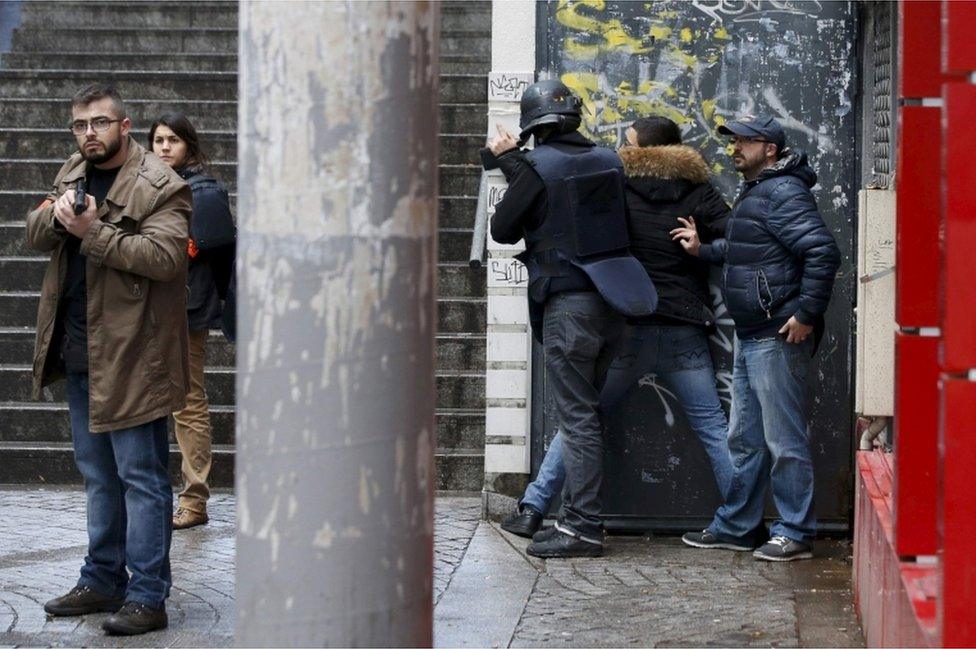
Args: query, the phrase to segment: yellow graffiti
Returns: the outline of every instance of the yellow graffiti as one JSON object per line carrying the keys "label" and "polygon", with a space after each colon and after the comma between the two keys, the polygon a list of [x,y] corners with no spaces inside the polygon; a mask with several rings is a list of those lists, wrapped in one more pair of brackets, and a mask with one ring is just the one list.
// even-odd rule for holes
{"label": "yellow graffiti", "polygon": [[603,22],[580,11],[585,7],[598,11],[605,11],[605,0],[581,0],[575,3],[568,0],[560,0],[556,10],[556,20],[567,27],[591,36],[602,38],[604,42],[596,45],[579,43],[571,38],[566,39],[566,52],[572,56],[580,55],[589,57],[592,53],[598,52],[603,46],[610,49],[626,48],[635,54],[647,53],[653,45],[653,39],[635,37],[630,35],[619,19],[613,19]]}
{"label": "yellow graffiti", "polygon": [[[685,127],[703,130],[706,138],[697,145],[704,151],[719,153],[724,150],[725,142],[714,130],[726,120],[718,111],[717,99],[701,97],[698,84],[703,70],[720,62],[726,45],[733,39],[723,25],[698,28],[692,23],[683,21],[683,12],[675,8],[675,3],[644,3],[646,11],[640,20],[625,24],[608,9],[605,0],[559,0],[554,18],[568,30],[563,43],[563,54],[567,59],[578,62],[579,67],[562,73],[561,80],[581,97],[584,109],[582,130],[592,138],[614,145],[625,120],[636,117],[658,115],[666,117]],[[627,78],[607,78],[606,61],[626,61],[628,56],[637,56],[651,64],[657,79]],[[715,163],[717,171],[722,169],[721,163]]]}

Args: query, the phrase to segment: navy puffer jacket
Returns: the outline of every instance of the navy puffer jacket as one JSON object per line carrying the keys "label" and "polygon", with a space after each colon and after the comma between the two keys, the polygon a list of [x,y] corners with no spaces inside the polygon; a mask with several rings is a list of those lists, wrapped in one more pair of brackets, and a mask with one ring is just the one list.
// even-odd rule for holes
{"label": "navy puffer jacket", "polygon": [[806,325],[820,325],[829,301],[836,272],[840,264],[840,254],[834,238],[822,220],[810,188],[816,183],[817,175],[808,164],[805,152],[787,150],[777,163],[761,172],[757,179],[747,182],[736,201],[726,227],[725,238],[701,246],[701,258],[714,263],[723,263],[722,288],[726,305],[740,338],[773,337],[792,315]]}

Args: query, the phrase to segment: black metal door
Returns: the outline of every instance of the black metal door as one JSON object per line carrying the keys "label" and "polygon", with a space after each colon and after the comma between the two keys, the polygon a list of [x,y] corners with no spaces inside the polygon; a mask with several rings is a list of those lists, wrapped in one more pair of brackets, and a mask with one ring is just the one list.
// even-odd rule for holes
{"label": "black metal door", "polygon": [[[551,2],[539,4],[537,62],[540,77],[558,77],[582,96],[585,108],[583,131],[607,146],[616,147],[625,128],[639,115],[666,115],[682,126],[685,143],[699,149],[715,172],[715,182],[731,204],[740,181],[728,159],[725,140],[714,131],[721,122],[741,113],[767,112],[779,118],[786,129],[789,146],[805,149],[820,179],[814,190],[821,212],[844,255],[827,318],[827,331],[810,374],[811,435],[816,477],[816,508],[822,530],[847,528],[852,504],[852,355],[854,284],[853,258],[855,197],[858,168],[856,137],[856,15],[851,3],[770,1],[592,2]],[[604,485],[604,509],[609,527],[686,528],[707,523],[720,499],[705,454],[673,394],[652,374],[632,390],[618,411],[607,415],[607,448]],[[727,318],[718,290],[712,289],[720,325],[711,338],[717,385],[726,408],[730,397],[732,322]],[[532,468],[534,476],[555,425],[543,408],[533,408]],[[533,364],[533,404],[545,404],[544,359],[537,348]]]}

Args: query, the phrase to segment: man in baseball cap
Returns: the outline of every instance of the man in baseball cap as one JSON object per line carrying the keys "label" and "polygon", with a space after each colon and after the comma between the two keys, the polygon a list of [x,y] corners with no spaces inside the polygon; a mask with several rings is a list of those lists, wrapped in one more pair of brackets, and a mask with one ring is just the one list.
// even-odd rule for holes
{"label": "man in baseball cap", "polygon": [[694,220],[679,218],[683,226],[671,232],[686,251],[707,261],[723,265],[722,290],[726,307],[736,327],[728,443],[734,472],[726,499],[707,529],[685,534],[682,541],[691,547],[710,549],[753,550],[756,528],[762,523],[767,489],[771,487],[779,517],[772,523],[769,542],[754,551],[754,558],[770,561],[788,561],[812,557],[812,541],[818,528],[813,504],[814,474],[805,401],[810,363],[816,348],[817,330],[821,330],[840,260],[839,248],[819,213],[812,190],[818,180],[803,151],[785,148],[784,130],[774,118],[762,115],[740,118],[718,128],[719,133],[730,136],[733,164],[745,180],[732,212],[724,238],[705,245],[699,241]]}
{"label": "man in baseball cap", "polygon": [[767,114],[761,114],[756,116],[747,115],[718,127],[717,131],[723,135],[746,137],[754,141],[758,141],[776,145],[778,154],[782,153],[785,147],[785,134],[779,122]]}

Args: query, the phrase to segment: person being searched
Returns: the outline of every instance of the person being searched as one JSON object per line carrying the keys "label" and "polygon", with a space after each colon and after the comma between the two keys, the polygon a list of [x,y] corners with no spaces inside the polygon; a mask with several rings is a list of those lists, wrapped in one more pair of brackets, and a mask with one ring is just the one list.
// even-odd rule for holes
{"label": "person being searched", "polygon": [[554,558],[602,555],[604,549],[600,494],[603,464],[603,428],[599,417],[600,382],[624,317],[651,316],[658,300],[654,287],[640,263],[630,253],[625,211],[622,162],[613,151],[600,148],[577,132],[581,122],[581,100],[557,79],[535,82],[524,91],[520,106],[521,142],[534,135],[536,147],[527,153],[503,126],[483,154],[487,167],[499,165],[510,185],[491,220],[491,236],[500,243],[513,244],[524,239],[527,249],[516,257],[527,267],[530,320],[534,336],[543,344],[547,387],[554,403],[558,425],[564,437],[562,455],[566,470],[562,514],[554,527],[538,532],[526,550],[532,556]]}
{"label": "person being searched", "polygon": [[41,399],[43,387],[66,375],[69,412],[76,465],[84,480],[87,508],[88,549],[77,585],[64,595],[48,601],[43,608],[51,616],[72,616],[111,611],[101,626],[110,634],[136,635],[168,626],[165,604],[172,584],[169,556],[171,536],[172,492],[168,470],[169,452],[167,417],[185,406],[189,382],[186,300],[187,239],[191,209],[191,191],[183,179],[129,136],[131,124],[119,93],[113,87],[95,84],[80,91],[72,98],[70,128],[79,149],[61,168],[45,201],[27,215],[27,241],[33,249],[52,255],[43,281],[37,320],[33,383],[34,398]]}
{"label": "person being searched", "polygon": [[182,456],[181,469],[183,488],[178,497],[178,506],[173,516],[173,530],[190,528],[208,523],[207,504],[209,497],[208,477],[212,463],[212,429],[208,402],[204,381],[206,358],[206,342],[211,329],[220,328],[234,313],[224,313],[234,267],[236,232],[226,187],[208,172],[207,161],[195,128],[186,116],[178,113],[163,115],[151,125],[147,141],[155,154],[178,173],[192,190],[193,210],[188,248],[188,314],[190,375],[191,385],[185,409],[173,413],[176,439]]}
{"label": "person being searched", "polygon": [[[643,375],[654,372],[675,395],[707,453],[719,494],[725,498],[733,472],[727,445],[728,424],[719,399],[712,362],[707,341],[707,330],[715,325],[708,284],[708,265],[688,256],[670,234],[680,215],[700,225],[705,241],[721,236],[730,209],[718,191],[710,184],[707,165],[698,151],[682,144],[680,128],[672,120],[657,116],[640,118],[624,132],[626,140],[619,153],[623,160],[631,251],[641,263],[657,289],[659,300],[655,314],[631,322],[630,331],[611,365],[601,396],[601,410],[608,413]],[[547,451],[535,480],[528,486],[515,512],[501,523],[502,528],[514,534],[529,537],[537,531],[563,481],[565,471],[562,456],[563,435],[557,432]]]}
{"label": "person being searched", "polygon": [[[733,164],[745,179],[722,238],[709,244],[700,242],[696,224],[689,219],[671,233],[687,252],[709,262],[724,264],[722,286],[725,302],[736,329],[729,442],[734,470],[729,494],[706,530],[684,534],[683,543],[696,548],[715,548],[753,552],[754,558],[772,561],[788,561],[813,557],[811,542],[815,535],[814,476],[805,401],[808,369],[816,348],[840,259],[839,248],[820,215],[811,189],[818,179],[804,152],[787,149],[782,125],[768,115],[742,117],[718,128],[720,134],[730,136]],[[771,540],[754,551],[749,534],[763,519],[766,491],[770,485],[779,516],[770,527]]]}

